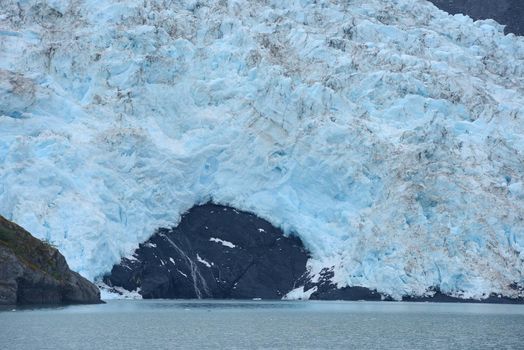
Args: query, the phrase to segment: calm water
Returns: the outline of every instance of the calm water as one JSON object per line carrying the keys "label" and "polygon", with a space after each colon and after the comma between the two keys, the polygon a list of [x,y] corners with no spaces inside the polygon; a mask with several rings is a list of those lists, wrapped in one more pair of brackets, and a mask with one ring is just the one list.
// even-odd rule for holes
{"label": "calm water", "polygon": [[429,303],[318,302],[214,301],[123,301],[109,301],[106,305],[73,306],[58,308],[5,310],[0,312],[0,349],[175,349],[244,349],[265,348],[294,349],[524,349],[524,305],[433,304]]}

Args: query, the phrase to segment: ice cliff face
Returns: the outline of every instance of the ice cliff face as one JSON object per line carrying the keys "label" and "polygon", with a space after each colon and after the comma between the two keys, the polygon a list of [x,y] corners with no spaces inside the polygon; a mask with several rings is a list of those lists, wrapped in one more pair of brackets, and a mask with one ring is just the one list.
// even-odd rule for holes
{"label": "ice cliff face", "polygon": [[0,213],[60,247],[73,269],[91,278],[99,276],[161,226],[176,224],[184,211],[209,199],[253,212],[300,236],[314,257],[310,262],[313,272],[335,265],[335,281],[339,286],[360,285],[396,296],[425,293],[433,285],[450,294],[477,297],[491,292],[515,296],[515,284],[524,282],[524,38],[504,34],[494,21],[474,21],[462,15],[450,16],[428,2],[416,0],[316,1],[191,1],[3,0],[0,16]]}

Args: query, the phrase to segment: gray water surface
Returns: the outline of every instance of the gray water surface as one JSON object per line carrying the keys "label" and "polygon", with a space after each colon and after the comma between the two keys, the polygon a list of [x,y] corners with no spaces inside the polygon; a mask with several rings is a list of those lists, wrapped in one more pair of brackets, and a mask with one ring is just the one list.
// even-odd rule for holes
{"label": "gray water surface", "polygon": [[413,349],[524,349],[524,305],[437,304],[429,303],[359,302],[318,302],[220,301],[116,300],[103,305],[88,305],[38,309],[21,309],[0,311],[0,349],[187,349]]}

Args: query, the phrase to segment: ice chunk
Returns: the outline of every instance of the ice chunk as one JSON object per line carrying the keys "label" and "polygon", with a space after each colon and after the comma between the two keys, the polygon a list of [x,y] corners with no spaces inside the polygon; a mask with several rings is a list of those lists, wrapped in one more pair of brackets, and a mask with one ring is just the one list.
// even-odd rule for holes
{"label": "ice chunk", "polygon": [[294,289],[287,293],[282,299],[285,300],[309,300],[309,299],[313,293],[317,290],[316,286],[307,290],[307,291],[304,290],[304,286],[302,286]]}

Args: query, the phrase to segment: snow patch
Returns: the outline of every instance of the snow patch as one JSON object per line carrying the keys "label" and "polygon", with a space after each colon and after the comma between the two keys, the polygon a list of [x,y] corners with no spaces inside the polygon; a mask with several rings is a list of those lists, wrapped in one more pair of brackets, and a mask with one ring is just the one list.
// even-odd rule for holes
{"label": "snow patch", "polygon": [[129,261],[138,261],[138,260],[134,253],[131,255],[129,255],[125,257],[123,257]]}
{"label": "snow patch", "polygon": [[121,287],[111,287],[104,283],[100,281],[95,283],[100,290],[102,300],[126,299],[142,299],[142,296],[138,293],[140,293],[140,287],[133,291],[128,291]]}
{"label": "snow patch", "polygon": [[211,264],[205,260],[203,259],[197,254],[197,261],[203,264],[209,268],[211,268],[212,264],[211,262]]}
{"label": "snow patch", "polygon": [[213,242],[216,242],[222,244],[222,245],[230,248],[234,248],[237,246],[232,243],[228,241],[223,240],[218,238],[210,238],[209,240]]}

